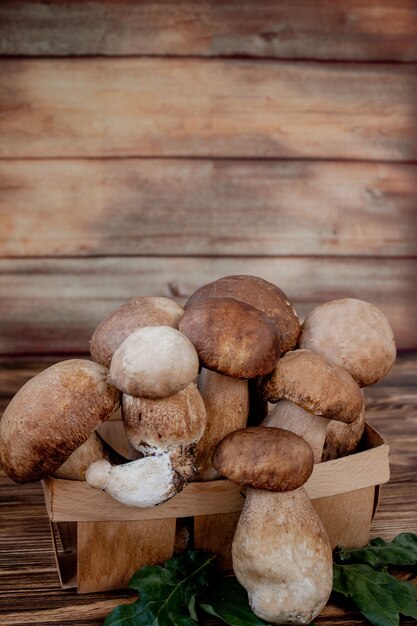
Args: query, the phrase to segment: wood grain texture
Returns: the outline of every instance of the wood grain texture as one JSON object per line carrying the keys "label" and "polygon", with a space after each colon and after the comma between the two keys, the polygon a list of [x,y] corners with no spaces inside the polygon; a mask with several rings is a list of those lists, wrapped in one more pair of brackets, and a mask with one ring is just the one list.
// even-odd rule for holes
{"label": "wood grain texture", "polygon": [[43,60],[2,60],[0,70],[0,157],[41,157],[178,156],[315,158],[407,161],[417,159],[416,107],[417,97],[417,73],[414,66],[272,62],[272,61],[135,58],[122,59]]}
{"label": "wood grain texture", "polygon": [[417,59],[417,3],[413,0],[400,0],[393,5],[389,0],[367,1],[360,0],[336,1],[316,0],[313,5],[309,0],[272,2],[268,0],[254,2],[237,0],[191,0],[173,3],[169,0],[120,0],[82,1],[45,3],[41,0],[24,1],[6,0],[0,4],[0,54],[7,55],[69,56],[78,55],[185,55],[219,56],[238,55],[258,57],[301,58],[357,60],[397,60],[408,61]]}
{"label": "wood grain texture", "polygon": [[417,259],[307,258],[198,258],[170,257],[121,258],[0,260],[0,327],[8,330],[0,334],[0,354],[88,353],[89,340],[95,328],[106,314],[134,295],[153,295],[170,297],[182,303],[200,286],[224,275],[241,274],[254,274],[274,283],[284,290],[296,307],[301,319],[318,303],[342,297],[355,297],[370,301],[382,309],[391,322],[399,348],[417,347],[417,303],[415,297],[417,282]]}
{"label": "wood grain texture", "polygon": [[[104,618],[116,604],[132,602],[137,595],[129,591],[94,593],[81,596],[72,591],[61,591],[55,566],[48,522],[40,484],[16,485],[0,473],[0,499],[2,506],[2,522],[0,530],[0,619],[2,626],[15,626],[36,624],[40,626],[62,624],[78,626],[101,626]],[[366,391],[368,405],[367,418],[389,441],[391,452],[391,482],[383,487],[379,509],[372,525],[372,536],[381,536],[388,540],[401,531],[417,532],[417,386],[417,355],[403,355],[384,381]],[[366,626],[366,622],[352,606],[333,596],[316,623],[320,626],[350,626],[357,625]],[[21,359],[8,364],[4,359],[0,365],[0,387],[5,395],[13,393],[17,385],[10,373],[15,370],[17,382],[43,367],[46,360],[32,361]],[[401,618],[404,626],[415,624],[413,620]],[[402,393],[407,395],[407,402],[402,401]],[[208,620],[206,624],[216,624],[215,620]],[[19,376],[19,360],[23,367]],[[407,465],[407,475],[403,472]]]}
{"label": "wood grain texture", "polygon": [[161,520],[124,522],[78,522],[77,527],[77,586],[79,593],[89,593],[99,590],[105,590],[127,587],[131,577],[136,570],[145,565],[159,564],[172,557],[174,547],[176,519],[165,519]]}
{"label": "wood grain texture", "polygon": [[126,255],[272,255],[326,255],[391,256],[412,255],[417,252],[417,213],[415,209],[417,190],[417,165],[398,164],[258,161],[154,159],[0,161],[0,257]]}

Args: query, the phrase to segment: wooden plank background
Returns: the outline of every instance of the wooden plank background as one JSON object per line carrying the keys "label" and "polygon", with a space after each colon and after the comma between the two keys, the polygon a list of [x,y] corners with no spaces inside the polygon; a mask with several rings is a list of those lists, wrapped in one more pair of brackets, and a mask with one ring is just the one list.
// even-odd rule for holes
{"label": "wooden plank background", "polygon": [[168,295],[182,302],[198,285],[229,273],[256,273],[286,289],[302,317],[317,303],[346,295],[373,301],[389,316],[400,348],[417,348],[416,304],[417,272],[417,0],[364,0],[297,2],[186,0],[178,4],[167,0],[105,0],[44,3],[40,0],[6,0],[0,3],[0,310],[0,354],[47,354],[87,352],[90,334],[103,315],[129,297],[139,294]]}

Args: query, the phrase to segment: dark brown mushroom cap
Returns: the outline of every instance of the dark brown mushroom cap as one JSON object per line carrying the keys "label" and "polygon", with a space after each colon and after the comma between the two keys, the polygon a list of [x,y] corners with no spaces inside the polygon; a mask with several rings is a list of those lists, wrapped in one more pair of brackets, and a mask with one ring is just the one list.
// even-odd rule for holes
{"label": "dark brown mushroom cap", "polygon": [[16,482],[30,482],[39,480],[57,470],[76,449],[88,439],[94,430],[116,410],[120,402],[120,392],[111,385],[108,378],[108,370],[95,362],[79,359],[74,359],[55,364],[28,381],[13,398],[6,409],[0,424],[0,461],[9,477]]}
{"label": "dark brown mushroom cap", "polygon": [[277,492],[291,491],[300,487],[307,481],[313,470],[314,464],[313,452],[303,438],[291,432],[279,428],[257,427],[251,427],[238,430],[228,435],[220,442],[215,451],[212,458],[213,465],[221,475],[241,485],[256,489],[262,489]]}
{"label": "dark brown mushroom cap", "polygon": [[184,312],[183,308],[175,302],[167,298],[146,296],[147,297],[134,297],[113,311],[99,324],[92,337],[90,345],[90,350],[93,360],[109,368],[111,360],[115,351],[130,334],[143,327],[152,326],[170,326],[176,328]]}
{"label": "dark brown mushroom cap", "polygon": [[280,354],[279,349],[279,343],[274,326],[270,319],[259,310],[243,302],[230,298],[209,298],[192,306],[188,307],[180,323],[180,330],[193,344],[203,365],[208,369],[236,378],[251,378],[269,373],[275,366]]}
{"label": "dark brown mushroom cap", "polygon": [[300,332],[300,324],[295,310],[290,303],[285,293],[275,285],[259,277],[248,275],[234,275],[224,277],[201,287],[191,296],[185,305],[185,309],[191,307],[207,298],[232,298],[246,303],[260,310],[273,320],[281,345],[281,352],[284,353],[293,348],[297,343]]}
{"label": "dark brown mushroom cap", "polygon": [[273,373],[263,380],[264,397],[273,403],[281,399],[290,400],[310,413],[330,419],[348,423],[355,421],[359,417],[363,404],[363,397],[359,386],[345,369],[308,350],[295,350],[286,354],[278,363]]}

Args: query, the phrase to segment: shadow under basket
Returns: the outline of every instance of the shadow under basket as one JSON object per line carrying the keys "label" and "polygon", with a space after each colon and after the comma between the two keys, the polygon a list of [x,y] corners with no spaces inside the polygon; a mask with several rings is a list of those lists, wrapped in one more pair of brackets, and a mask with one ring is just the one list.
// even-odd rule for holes
{"label": "shadow under basket", "polygon": [[[47,478],[43,484],[60,581],[63,588],[77,588],[79,593],[84,593],[125,588],[134,572],[141,566],[161,563],[183,548],[206,549],[219,555],[217,562],[219,569],[231,569],[231,543],[244,499],[242,488],[227,480],[220,480],[190,484],[174,498],[154,508],[142,509],[126,506],[84,482]],[[368,542],[371,523],[378,505],[380,484],[389,481],[388,445],[378,432],[367,424],[359,452],[352,455],[316,465],[305,487],[326,528],[332,547],[339,544],[349,547],[361,547]]]}

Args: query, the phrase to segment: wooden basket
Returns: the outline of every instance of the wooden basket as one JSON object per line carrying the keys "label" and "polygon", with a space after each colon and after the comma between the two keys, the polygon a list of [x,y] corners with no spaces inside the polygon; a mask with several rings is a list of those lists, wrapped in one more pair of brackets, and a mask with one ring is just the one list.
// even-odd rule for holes
{"label": "wooden basket", "polygon": [[[231,565],[230,549],[234,532],[244,501],[244,495],[240,487],[226,480],[189,484],[182,492],[166,503],[150,509],[140,509],[123,505],[101,491],[90,487],[87,483],[49,478],[43,481],[44,495],[49,516],[56,559],[62,588],[77,587],[79,593],[125,588],[131,576],[140,566],[162,562],[173,555],[177,529],[185,517],[191,528],[191,547],[210,550],[220,555],[218,563],[222,569],[229,569]],[[305,487],[325,526],[333,547],[340,544],[350,547],[359,547],[367,544],[371,524],[379,498],[379,485],[389,480],[388,445],[374,429],[367,424],[360,451],[350,456],[316,465]]]}

